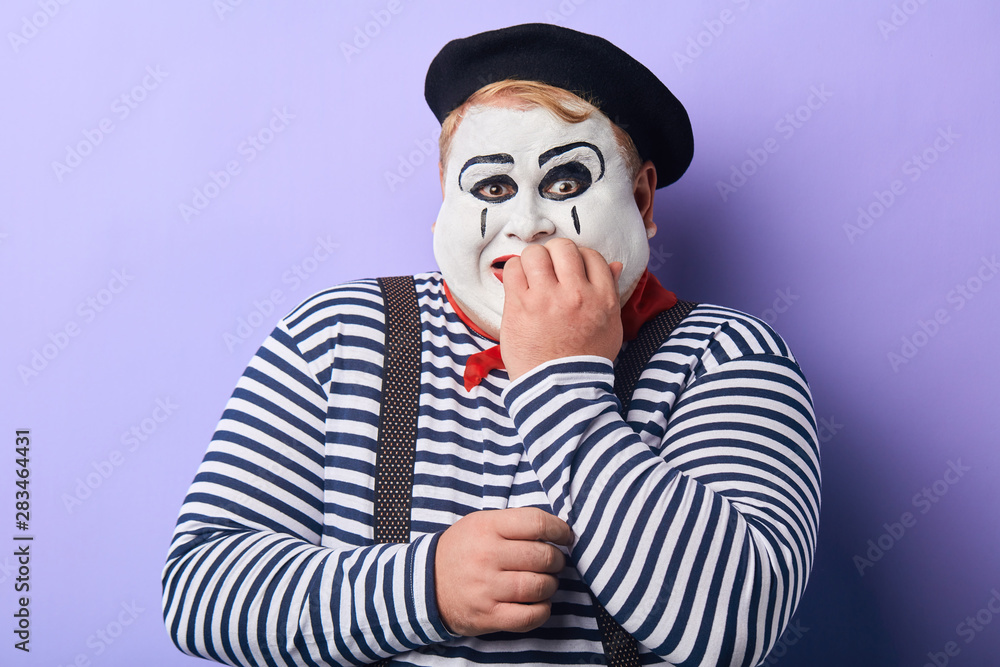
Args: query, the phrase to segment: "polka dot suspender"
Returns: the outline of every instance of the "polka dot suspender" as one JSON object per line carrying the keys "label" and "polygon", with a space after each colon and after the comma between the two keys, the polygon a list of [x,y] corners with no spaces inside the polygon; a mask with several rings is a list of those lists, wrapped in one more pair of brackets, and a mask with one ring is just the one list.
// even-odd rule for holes
{"label": "polka dot suspender", "polygon": [[378,279],[385,303],[386,337],[382,385],[382,396],[374,488],[375,497],[374,506],[375,516],[374,537],[376,543],[408,543],[410,539],[410,518],[420,385],[420,322],[415,286],[410,275]]}

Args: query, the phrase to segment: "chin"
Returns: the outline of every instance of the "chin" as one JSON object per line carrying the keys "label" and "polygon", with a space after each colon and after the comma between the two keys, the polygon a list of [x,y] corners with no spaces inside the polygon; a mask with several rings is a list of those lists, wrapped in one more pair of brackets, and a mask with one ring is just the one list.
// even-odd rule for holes
{"label": "chin", "polygon": [[618,284],[619,294],[621,298],[621,304],[624,305],[633,290],[634,290],[646,269],[646,264],[641,262],[631,262],[625,266],[622,273],[619,278]]}
{"label": "chin", "polygon": [[[500,325],[504,300],[502,284],[496,292],[491,285],[481,283],[475,286],[463,284],[460,280],[458,285],[454,285],[445,277],[456,306],[477,326],[493,338],[499,339]],[[491,273],[488,279],[497,282]],[[484,293],[487,298],[481,298]]]}
{"label": "chin", "polygon": [[500,327],[502,316],[491,309],[480,306],[476,306],[466,310],[465,311],[472,321],[484,331],[493,338],[499,340]]}

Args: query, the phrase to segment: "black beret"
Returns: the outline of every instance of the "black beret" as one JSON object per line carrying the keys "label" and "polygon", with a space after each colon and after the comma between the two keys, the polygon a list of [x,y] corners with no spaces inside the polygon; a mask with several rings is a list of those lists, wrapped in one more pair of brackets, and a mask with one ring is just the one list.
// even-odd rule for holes
{"label": "black beret", "polygon": [[650,70],[606,39],[555,25],[533,23],[484,32],[447,43],[430,64],[425,81],[425,99],[440,123],[476,91],[487,84],[506,79],[538,81],[570,91],[592,102],[606,115],[630,135],[641,157],[652,161],[656,168],[659,188],[673,183],[685,172],[693,157],[693,137],[688,115],[679,101]]}

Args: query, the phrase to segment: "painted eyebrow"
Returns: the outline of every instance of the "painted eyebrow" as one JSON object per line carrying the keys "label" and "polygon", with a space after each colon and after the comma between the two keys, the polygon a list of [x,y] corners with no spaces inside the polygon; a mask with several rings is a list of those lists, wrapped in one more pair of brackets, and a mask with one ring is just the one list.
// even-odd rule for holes
{"label": "painted eyebrow", "polygon": [[511,155],[502,153],[480,156],[476,156],[468,160],[463,166],[458,176],[458,185],[462,191],[461,180],[465,170],[471,166],[478,164],[513,164],[514,160]]}
{"label": "painted eyebrow", "polygon": [[601,169],[600,174],[595,181],[603,177],[605,170],[605,163],[603,155],[600,149],[596,146],[588,142],[580,141],[553,148],[543,153],[539,156],[539,167],[541,167],[552,158],[579,147],[584,147],[592,149],[596,154],[599,160]]}

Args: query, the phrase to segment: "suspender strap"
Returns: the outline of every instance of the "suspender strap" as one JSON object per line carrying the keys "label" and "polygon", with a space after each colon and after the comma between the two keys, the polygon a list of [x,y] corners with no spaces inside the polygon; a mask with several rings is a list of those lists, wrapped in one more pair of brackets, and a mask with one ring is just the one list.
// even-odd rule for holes
{"label": "suspender strap", "polygon": [[[414,282],[410,275],[377,279],[384,298],[386,328],[383,373],[374,488],[374,539],[376,543],[408,543],[410,539],[410,523],[419,395],[421,337],[419,312]],[[388,667],[390,658],[377,662],[377,667]]]}
{"label": "suspender strap", "polygon": [[375,514],[374,537],[376,543],[408,543],[410,539],[410,518],[420,384],[420,322],[415,286],[411,275],[378,279],[384,296],[386,328],[385,351],[374,490],[374,510]]}
{"label": "suspender strap", "polygon": [[[381,407],[375,471],[374,534],[376,543],[407,543],[410,538],[410,519],[420,385],[420,321],[415,286],[411,275],[377,279],[385,301],[386,336]],[[696,304],[679,300],[675,306],[643,325],[636,339],[629,344],[616,366],[615,391],[622,406],[623,418],[627,413],[632,391],[648,361],[677,325]],[[591,594],[596,608],[597,620],[608,665],[615,667],[639,667],[637,642],[616,622]],[[390,659],[384,659],[378,665],[387,665]]]}
{"label": "suspender strap", "polygon": [[[623,419],[627,415],[633,391],[643,369],[671,332],[687,315],[696,304],[679,300],[674,306],[643,325],[638,334],[622,354],[615,369],[615,392],[622,406],[621,412]],[[639,663],[637,641],[616,622],[591,593],[596,610],[596,616],[608,665],[612,667],[638,667]]]}
{"label": "suspender strap", "polygon": [[697,304],[678,300],[675,305],[644,324],[636,338],[629,344],[616,365],[614,390],[622,406],[621,411],[623,418],[627,415],[635,385],[648,362],[677,325],[684,319]]}

